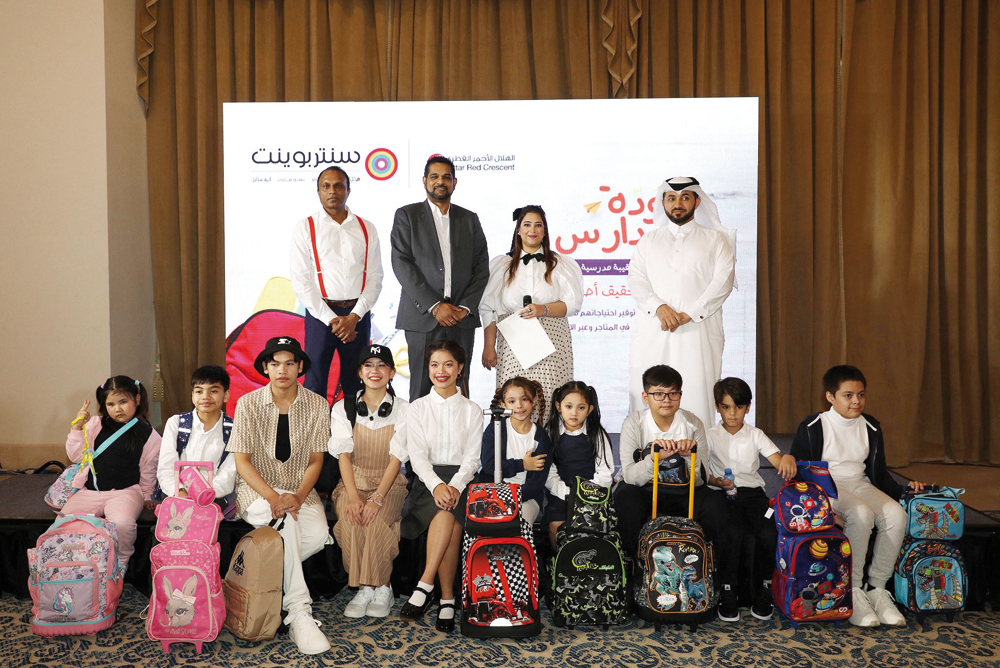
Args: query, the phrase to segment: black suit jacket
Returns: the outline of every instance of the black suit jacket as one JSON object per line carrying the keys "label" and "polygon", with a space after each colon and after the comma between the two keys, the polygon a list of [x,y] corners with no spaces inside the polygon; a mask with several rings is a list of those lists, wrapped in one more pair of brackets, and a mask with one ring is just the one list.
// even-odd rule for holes
{"label": "black suit jacket", "polygon": [[[396,209],[390,238],[392,267],[402,289],[397,315],[396,328],[429,333],[439,324],[427,309],[444,298],[444,262],[429,201],[425,200]],[[456,326],[471,330],[481,325],[479,310],[480,302],[489,277],[489,258],[486,240],[477,214],[451,203],[449,211],[449,226],[451,249],[451,303],[469,309],[470,314]]]}

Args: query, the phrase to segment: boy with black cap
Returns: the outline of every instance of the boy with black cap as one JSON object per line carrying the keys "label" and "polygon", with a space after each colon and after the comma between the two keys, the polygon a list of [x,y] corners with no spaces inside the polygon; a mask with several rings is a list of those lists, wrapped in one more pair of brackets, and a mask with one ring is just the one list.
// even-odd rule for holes
{"label": "boy with black cap", "polygon": [[299,385],[298,380],[309,369],[310,361],[294,337],[273,337],[255,360],[254,369],[270,380],[269,384],[240,398],[236,407],[233,433],[226,450],[233,453],[239,478],[237,482],[237,507],[240,517],[256,528],[269,524],[273,518],[285,518],[278,526],[284,542],[283,597],[282,605],[291,637],[304,654],[318,654],[330,649],[330,644],[312,616],[310,595],[304,579],[301,562],[332,542],[324,509],[313,487],[320,473],[330,431],[329,409],[325,399]]}

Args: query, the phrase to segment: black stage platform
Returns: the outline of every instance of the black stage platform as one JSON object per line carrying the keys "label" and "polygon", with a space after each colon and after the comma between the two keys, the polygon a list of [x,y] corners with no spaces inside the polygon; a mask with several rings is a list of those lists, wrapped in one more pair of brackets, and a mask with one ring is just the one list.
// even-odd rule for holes
{"label": "black stage platform", "polygon": [[[43,502],[45,492],[56,477],[52,474],[40,473],[16,476],[0,481],[0,590],[22,598],[28,597],[28,569],[26,552],[55,519],[55,512]],[[966,521],[964,535],[958,543],[968,570],[970,591],[966,601],[967,610],[981,610],[987,601],[1000,605],[1000,522],[966,505]],[[332,546],[304,562],[305,573],[313,598],[331,598],[346,585],[347,577],[339,548]],[[154,543],[153,530],[155,515],[145,509],[139,519],[135,551],[124,580],[148,595],[150,591],[150,571],[148,555]],[[423,541],[404,541],[400,545],[400,553],[394,564],[392,584],[397,595],[409,595],[420,573],[424,555]],[[236,543],[252,528],[243,521],[224,521],[220,527],[219,538],[222,554],[221,569],[224,576]],[[772,498],[783,482],[774,469],[763,460],[760,472],[765,482],[767,492]],[[547,531],[536,525],[536,538],[541,560],[547,553]],[[771,437],[783,452],[788,452],[791,442],[791,435]],[[753,554],[748,545],[744,546],[746,558]],[[748,604],[745,593],[741,593],[741,602]],[[336,519],[328,511],[331,527]],[[611,436],[617,445],[617,433]],[[905,478],[897,476],[901,483]]]}

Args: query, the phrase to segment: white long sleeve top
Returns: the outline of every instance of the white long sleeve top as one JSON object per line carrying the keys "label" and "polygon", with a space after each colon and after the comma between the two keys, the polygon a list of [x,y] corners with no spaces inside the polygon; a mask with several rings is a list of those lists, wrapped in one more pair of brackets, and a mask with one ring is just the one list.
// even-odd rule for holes
{"label": "white long sleeve top", "polygon": [[[357,217],[348,207],[348,216],[342,224],[338,224],[323,210],[313,214],[316,236],[316,244],[328,299],[339,301],[359,299],[351,312],[361,318],[374,306],[381,292],[383,275],[379,237],[375,226],[368,217],[364,219],[367,236],[367,277],[362,291],[362,279],[365,268],[366,246],[365,236]],[[319,283],[308,219],[301,219],[293,229],[290,266],[292,288],[299,300],[314,318],[328,324],[336,315],[324,301]]]}
{"label": "white long sleeve top", "polygon": [[[446,399],[433,389],[429,394],[411,403],[406,418],[406,455],[413,470],[431,493],[439,484],[444,483],[461,491],[470,483],[480,466],[484,414],[480,406],[458,393]],[[432,469],[437,465],[457,465],[461,467],[449,482],[442,480]],[[405,461],[398,451],[390,447],[390,453]]]}
{"label": "white long sleeve top", "polygon": [[583,275],[579,264],[570,257],[557,254],[559,259],[551,275],[551,283],[545,280],[545,263],[531,259],[526,266],[520,260],[513,280],[507,285],[507,271],[512,258],[506,254],[493,257],[490,262],[490,276],[481,301],[480,312],[484,327],[498,320],[500,316],[522,309],[524,295],[532,295],[532,303],[545,304],[560,301],[565,302],[568,318],[579,312],[583,299]]}

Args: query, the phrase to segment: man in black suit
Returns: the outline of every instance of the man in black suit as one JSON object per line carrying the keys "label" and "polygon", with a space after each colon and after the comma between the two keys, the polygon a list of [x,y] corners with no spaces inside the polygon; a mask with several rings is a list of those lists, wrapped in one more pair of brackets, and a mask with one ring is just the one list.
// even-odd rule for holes
{"label": "man in black suit", "polygon": [[[407,205],[396,210],[390,238],[392,267],[402,289],[395,327],[404,330],[409,353],[410,401],[425,395],[432,389],[423,350],[431,341],[449,338],[455,340],[466,350],[468,360],[472,360],[475,329],[480,326],[479,306],[489,275],[489,259],[486,240],[477,214],[451,203],[451,196],[457,182],[454,165],[448,158],[439,155],[430,157],[425,165],[423,181],[428,197],[425,201]],[[459,381],[468,395],[468,363]]]}

